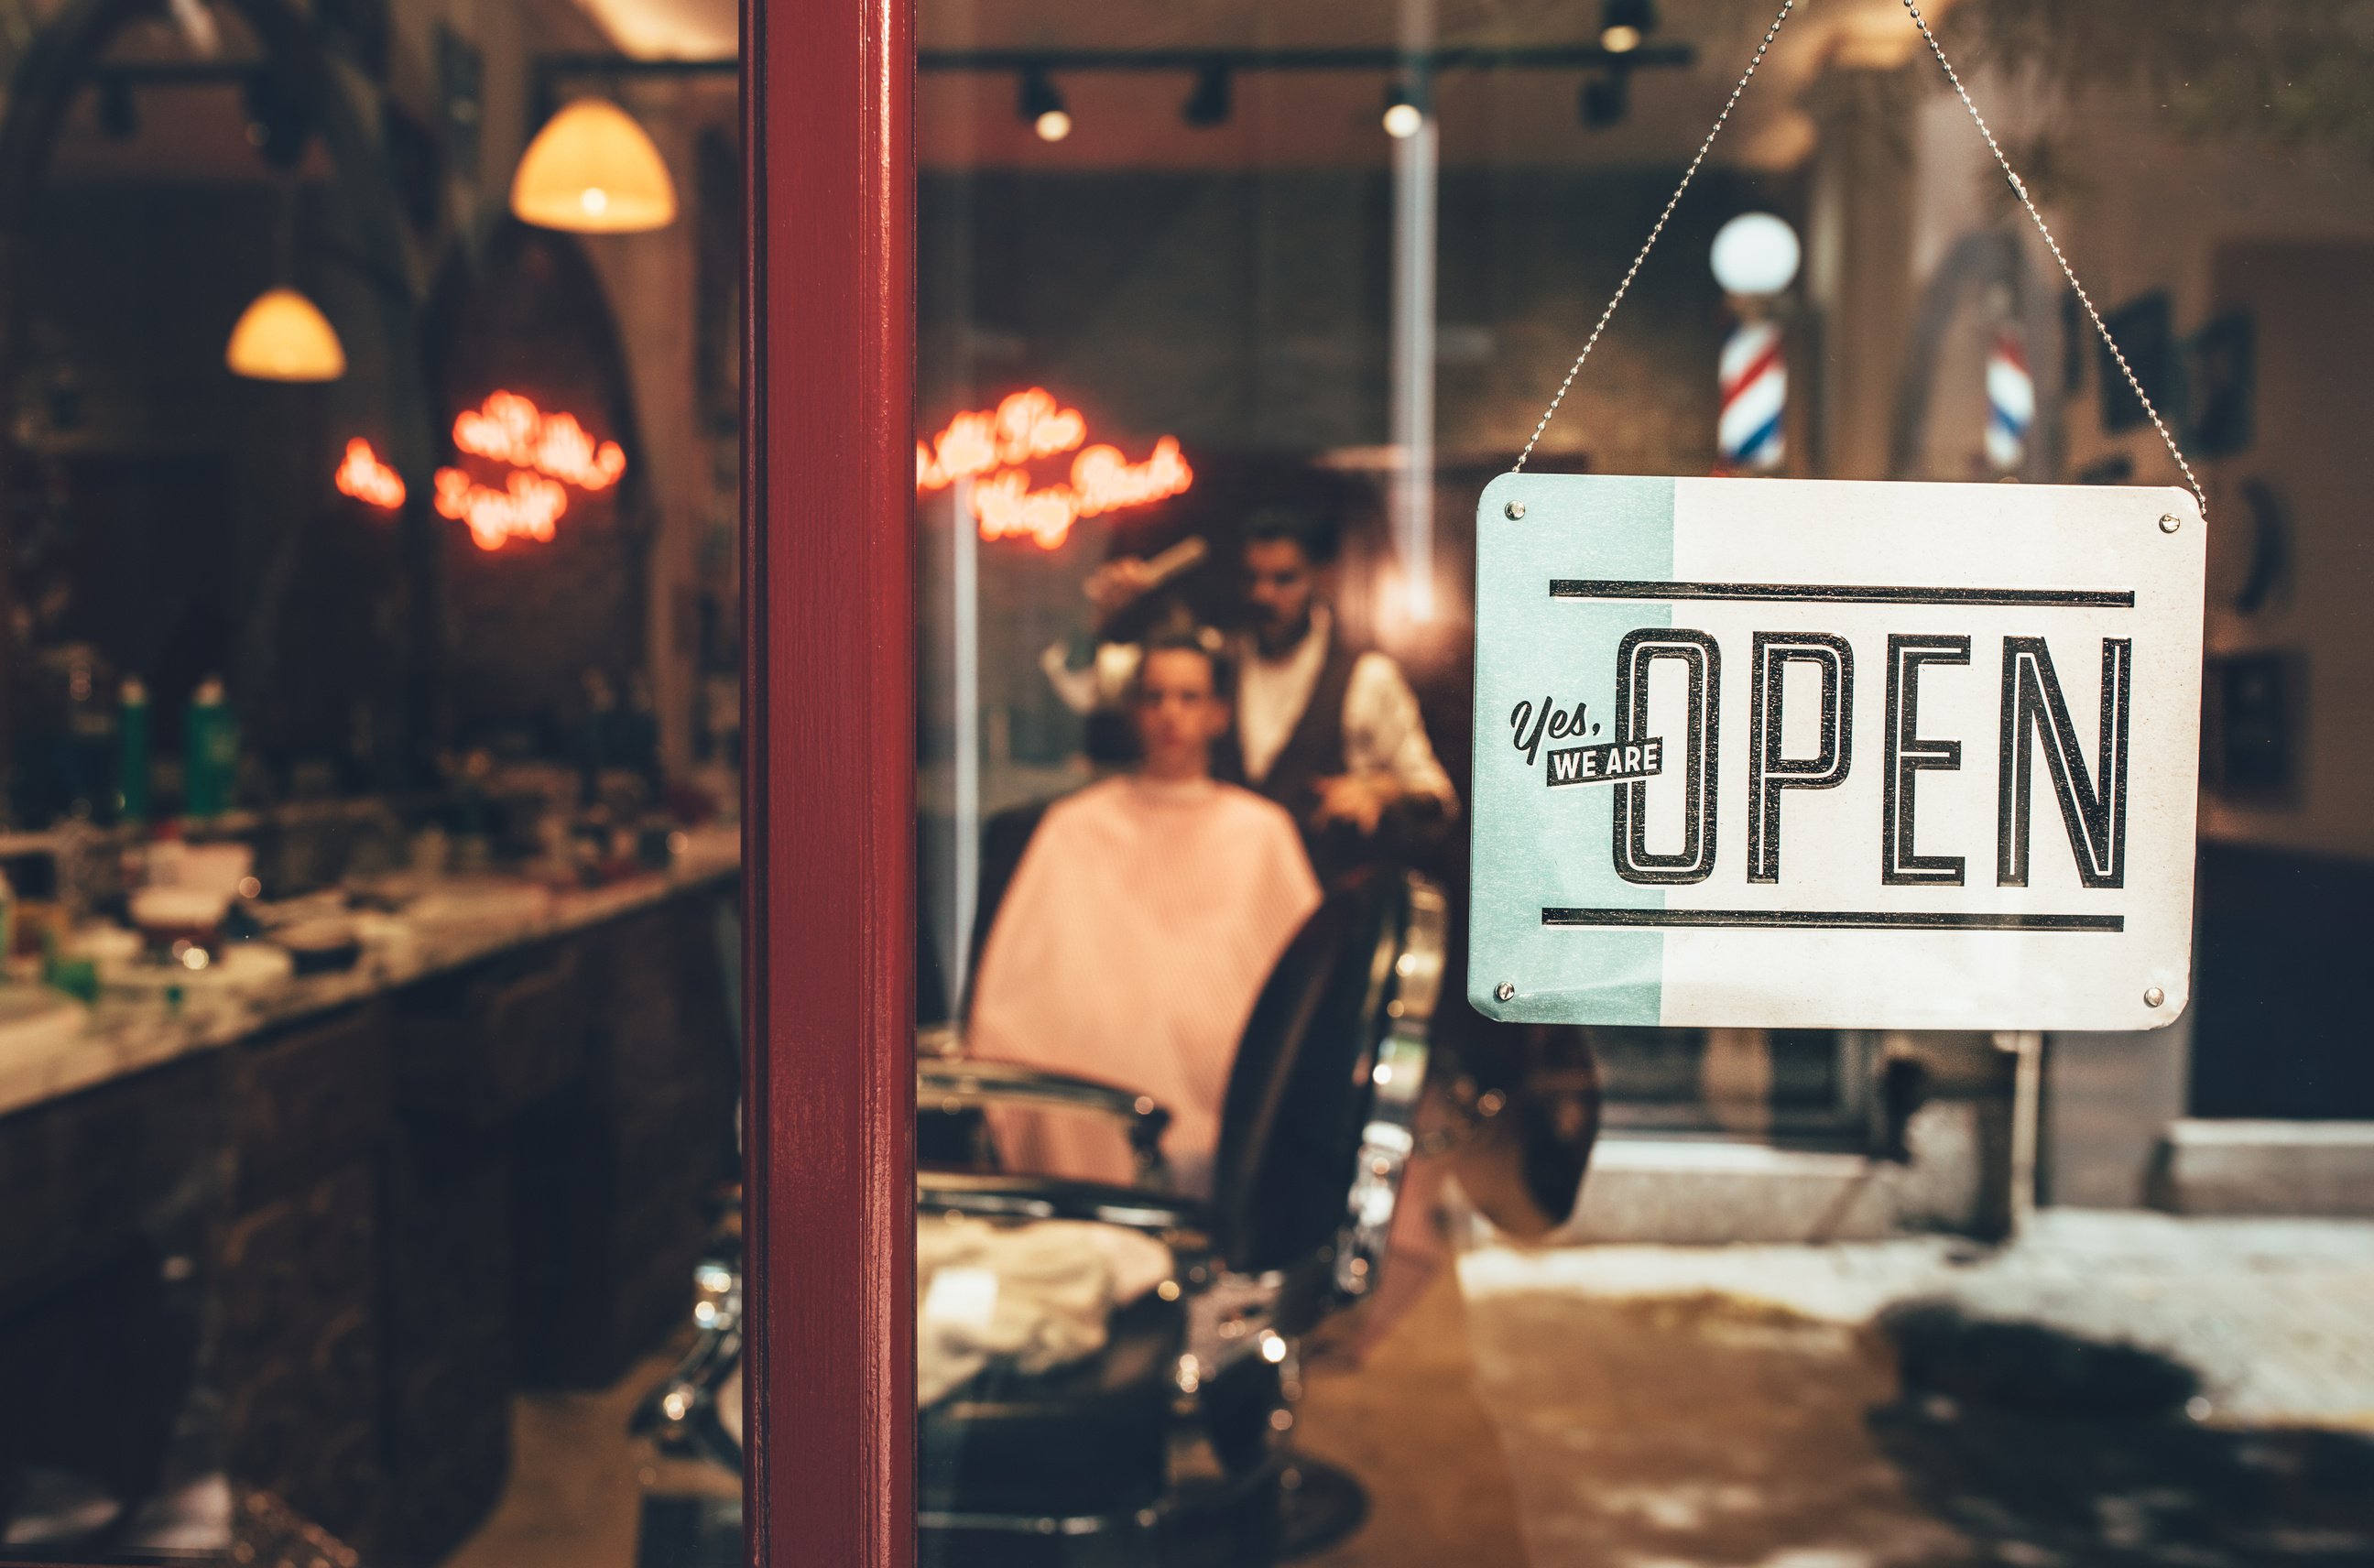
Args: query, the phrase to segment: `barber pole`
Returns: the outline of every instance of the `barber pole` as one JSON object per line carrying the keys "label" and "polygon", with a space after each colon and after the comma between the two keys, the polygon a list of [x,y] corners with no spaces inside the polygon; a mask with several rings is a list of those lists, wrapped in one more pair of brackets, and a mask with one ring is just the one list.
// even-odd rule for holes
{"label": "barber pole", "polygon": [[1786,393],[1786,373],[1780,325],[1769,320],[1745,322],[1726,338],[1720,359],[1721,407],[1718,430],[1722,470],[1731,473],[1767,471],[1779,467],[1783,458],[1783,424]]}
{"label": "barber pole", "polygon": [[2027,454],[2028,435],[2034,418],[2035,393],[2023,342],[2016,330],[2006,328],[1997,333],[1987,360],[1986,380],[1989,412],[1983,444],[1988,461],[1999,471],[2011,472],[2022,466]]}

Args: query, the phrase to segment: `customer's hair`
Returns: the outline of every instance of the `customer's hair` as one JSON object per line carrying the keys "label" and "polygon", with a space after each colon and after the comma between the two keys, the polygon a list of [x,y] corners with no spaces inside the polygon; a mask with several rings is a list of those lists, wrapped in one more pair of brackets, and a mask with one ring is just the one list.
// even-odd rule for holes
{"label": "customer's hair", "polygon": [[1204,657],[1211,672],[1214,693],[1223,701],[1233,701],[1235,679],[1234,661],[1228,654],[1225,637],[1212,627],[1198,625],[1182,614],[1168,619],[1149,633],[1141,643],[1141,656],[1129,688],[1133,702],[1139,693],[1147,660],[1159,652],[1190,652]]}
{"label": "customer's hair", "polygon": [[1339,544],[1337,528],[1332,519],[1304,508],[1275,505],[1257,509],[1245,519],[1244,538],[1247,545],[1280,541],[1295,543],[1313,567],[1323,566],[1334,560]]}

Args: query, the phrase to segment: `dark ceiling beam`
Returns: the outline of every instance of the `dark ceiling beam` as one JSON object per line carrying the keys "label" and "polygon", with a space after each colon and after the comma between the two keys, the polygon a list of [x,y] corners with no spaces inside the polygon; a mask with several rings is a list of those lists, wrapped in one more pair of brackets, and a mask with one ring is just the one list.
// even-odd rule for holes
{"label": "dark ceiling beam", "polygon": [[[1239,73],[1411,73],[1429,75],[1463,71],[1686,67],[1696,63],[1696,50],[1686,43],[1649,43],[1617,53],[1592,43],[1529,46],[1458,46],[1413,51],[1380,48],[1068,50],[922,50],[917,55],[918,69],[936,73],[1193,73],[1215,69]],[[737,57],[640,58],[606,53],[567,53],[538,56],[530,67],[536,83],[546,86],[566,79],[638,80],[735,77],[741,68]],[[267,67],[262,59],[104,63],[91,72],[96,78],[135,88],[239,84]]]}
{"label": "dark ceiling beam", "polygon": [[1237,72],[1425,72],[1506,69],[1568,70],[1610,66],[1679,67],[1695,63],[1696,50],[1682,43],[1647,44],[1619,54],[1593,43],[1527,46],[1462,46],[1416,50],[1325,47],[1283,49],[1018,50],[919,51],[918,66],[925,71],[1000,72],[1037,69],[1052,72],[1191,72],[1217,67]]}
{"label": "dark ceiling beam", "polygon": [[[1054,73],[1193,73],[1215,68],[1244,73],[1438,73],[1476,70],[1569,70],[1603,68],[1680,68],[1696,64],[1697,51],[1686,43],[1646,43],[1629,52],[1613,53],[1594,43],[1518,46],[1457,46],[1409,51],[1383,47],[1272,49],[1178,47],[1132,50],[1028,49],[919,50],[916,65],[923,72],[997,74],[1035,70]],[[532,69],[541,81],[590,77],[621,80],[734,76],[740,67],[736,58],[645,59],[595,53],[538,56]]]}

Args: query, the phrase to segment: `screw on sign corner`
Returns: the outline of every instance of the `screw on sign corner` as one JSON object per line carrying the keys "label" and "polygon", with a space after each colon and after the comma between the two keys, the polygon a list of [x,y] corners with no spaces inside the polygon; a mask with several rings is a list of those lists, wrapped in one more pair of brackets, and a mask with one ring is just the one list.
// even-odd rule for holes
{"label": "screw on sign corner", "polygon": [[1502,982],[1497,987],[1494,994],[1498,1001],[1504,1003],[1513,1000],[1517,993],[1513,983]]}
{"label": "screw on sign corner", "polygon": [[1522,501],[1512,500],[1504,505],[1504,516],[1512,521],[1522,520],[1526,514],[1526,508]]}

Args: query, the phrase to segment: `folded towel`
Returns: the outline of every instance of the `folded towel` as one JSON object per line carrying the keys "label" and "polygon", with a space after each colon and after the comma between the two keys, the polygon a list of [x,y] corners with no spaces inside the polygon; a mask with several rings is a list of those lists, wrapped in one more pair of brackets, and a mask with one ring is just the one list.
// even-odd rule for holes
{"label": "folded towel", "polygon": [[1009,1226],[956,1217],[922,1219],[917,1231],[918,1343],[918,1402],[926,1407],[945,1397],[995,1360],[1008,1360],[1018,1373],[1033,1376],[1093,1355],[1104,1347],[1109,1315],[1172,1276],[1169,1249],[1149,1236],[1120,1227],[1082,1221],[1049,1220]]}

